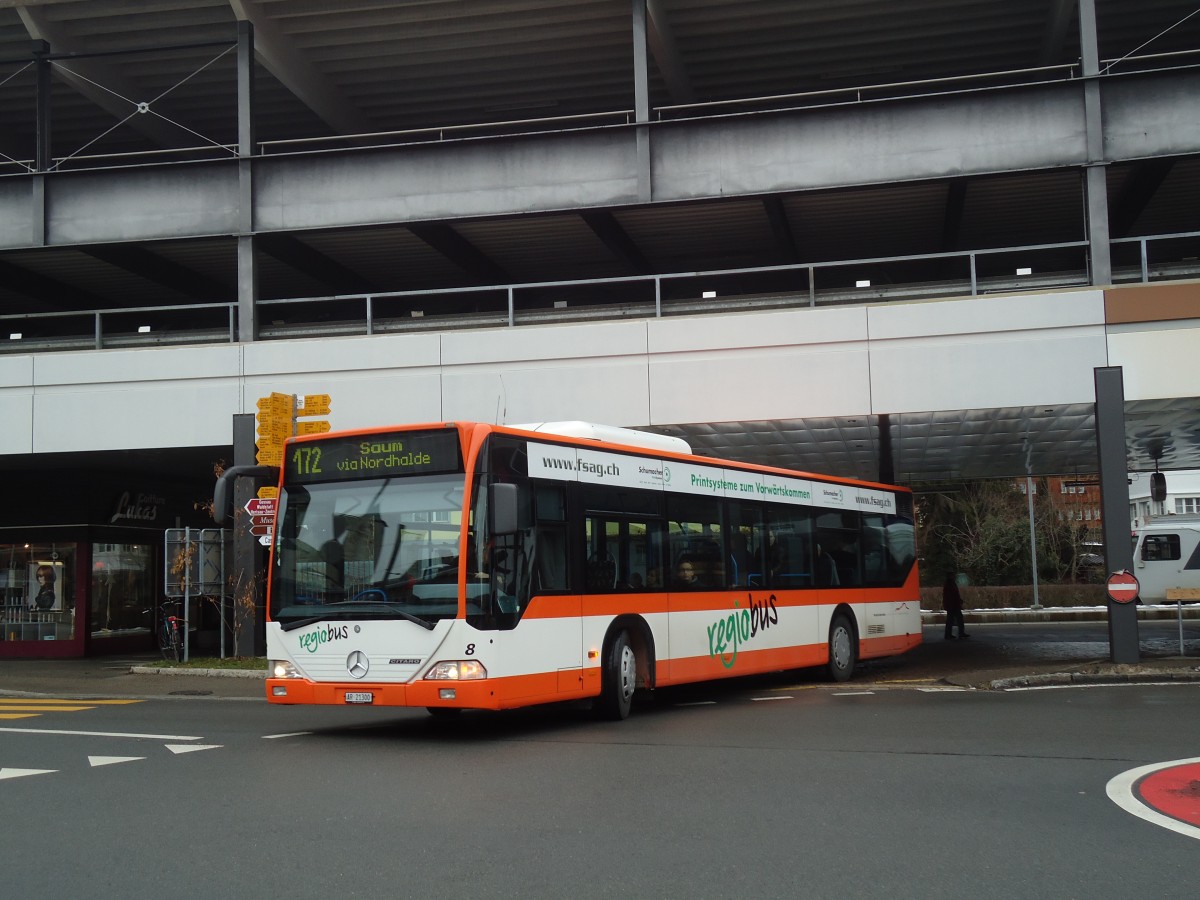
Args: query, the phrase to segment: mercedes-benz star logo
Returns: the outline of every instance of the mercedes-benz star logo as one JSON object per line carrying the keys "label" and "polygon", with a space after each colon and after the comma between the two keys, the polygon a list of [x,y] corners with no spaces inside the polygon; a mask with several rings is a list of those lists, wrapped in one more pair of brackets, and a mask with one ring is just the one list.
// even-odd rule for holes
{"label": "mercedes-benz star logo", "polygon": [[356,679],[361,679],[366,675],[369,669],[369,661],[367,655],[361,651],[357,650],[348,655],[346,663],[348,672],[350,676]]}

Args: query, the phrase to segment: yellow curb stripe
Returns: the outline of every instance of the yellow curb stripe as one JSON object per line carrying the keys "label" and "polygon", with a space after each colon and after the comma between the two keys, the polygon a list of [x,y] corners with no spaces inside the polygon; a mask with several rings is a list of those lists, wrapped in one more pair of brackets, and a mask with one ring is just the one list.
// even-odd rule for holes
{"label": "yellow curb stripe", "polygon": [[42,705],[6,705],[0,708],[7,712],[15,711],[18,712],[53,712],[60,711],[71,712],[88,710],[94,707],[88,706],[70,706],[56,705],[52,706]]}
{"label": "yellow curb stripe", "polygon": [[31,713],[29,714],[6,714],[0,713],[0,719],[9,720],[22,719],[36,717],[36,714]]}
{"label": "yellow curb stripe", "polygon": [[21,706],[33,703],[40,705],[68,705],[77,706],[84,703],[89,707],[101,705],[124,705],[145,702],[141,700],[135,699],[84,700],[76,699],[36,698],[25,697],[21,698],[13,698],[0,698],[0,709],[15,705]]}

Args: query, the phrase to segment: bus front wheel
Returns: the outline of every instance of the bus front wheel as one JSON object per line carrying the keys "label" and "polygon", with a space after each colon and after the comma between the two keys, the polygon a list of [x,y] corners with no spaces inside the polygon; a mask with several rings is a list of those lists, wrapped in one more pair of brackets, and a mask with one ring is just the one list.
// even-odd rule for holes
{"label": "bus front wheel", "polygon": [[605,660],[603,675],[602,693],[596,709],[605,719],[622,720],[628,717],[632,703],[632,697],[636,687],[636,657],[629,640],[628,633],[622,630],[613,640]]}
{"label": "bus front wheel", "polygon": [[831,623],[829,635],[829,658],[827,669],[830,679],[836,682],[844,682],[850,679],[857,661],[856,643],[853,628],[848,618],[843,614],[837,614]]}

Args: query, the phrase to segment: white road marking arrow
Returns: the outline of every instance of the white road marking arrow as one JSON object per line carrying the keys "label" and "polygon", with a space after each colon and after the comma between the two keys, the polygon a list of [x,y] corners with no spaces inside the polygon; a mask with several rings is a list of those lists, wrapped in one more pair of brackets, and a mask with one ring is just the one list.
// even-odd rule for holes
{"label": "white road marking arrow", "polygon": [[129,757],[107,756],[89,756],[88,760],[91,767],[103,766],[133,761],[143,760],[146,757]]}
{"label": "white road marking arrow", "polygon": [[189,745],[167,744],[166,748],[175,754],[179,754],[210,749],[219,749],[224,745]]}
{"label": "white road marking arrow", "polygon": [[56,772],[56,770],[20,769],[12,768],[0,768],[0,780],[27,776],[31,775],[48,774]]}

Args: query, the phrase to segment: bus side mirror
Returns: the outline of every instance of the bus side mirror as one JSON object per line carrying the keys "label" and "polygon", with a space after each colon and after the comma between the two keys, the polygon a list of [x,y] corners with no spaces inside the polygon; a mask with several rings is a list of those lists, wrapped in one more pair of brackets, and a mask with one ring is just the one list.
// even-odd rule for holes
{"label": "bus side mirror", "polygon": [[232,507],[234,496],[234,484],[237,477],[253,477],[267,483],[274,484],[278,482],[280,467],[261,465],[235,466],[225,469],[215,486],[213,504],[213,518],[216,524],[223,526],[232,521]]}
{"label": "bus side mirror", "polygon": [[519,531],[518,512],[518,485],[509,483],[496,483],[489,486],[490,531],[492,535],[508,535]]}

